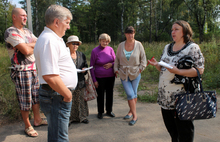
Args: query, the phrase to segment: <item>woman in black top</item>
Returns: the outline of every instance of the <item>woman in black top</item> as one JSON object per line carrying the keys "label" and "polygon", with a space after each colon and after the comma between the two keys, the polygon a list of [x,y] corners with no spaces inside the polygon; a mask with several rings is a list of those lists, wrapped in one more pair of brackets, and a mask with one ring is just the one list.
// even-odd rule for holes
{"label": "woman in black top", "polygon": [[[70,123],[76,121],[83,123],[88,124],[89,122],[87,118],[88,114],[89,114],[87,101],[84,100],[83,95],[84,97],[85,87],[85,79],[84,75],[88,74],[86,73],[88,72],[80,72],[82,73],[78,73],[78,83],[76,88],[72,95],[73,95],[72,100],[72,106],[70,119]],[[86,60],[86,56],[81,52],[77,51],[78,48],[81,43],[82,43],[77,36],[76,36],[73,35],[68,37],[68,40],[66,44],[69,48],[70,50],[70,54],[72,59],[75,64],[77,69],[81,69],[89,67],[88,66]]]}

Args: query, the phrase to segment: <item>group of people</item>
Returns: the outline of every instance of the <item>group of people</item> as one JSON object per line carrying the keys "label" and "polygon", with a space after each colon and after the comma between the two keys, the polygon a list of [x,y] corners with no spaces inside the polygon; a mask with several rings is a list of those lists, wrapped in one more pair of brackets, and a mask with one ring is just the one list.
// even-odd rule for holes
{"label": "group of people", "polygon": [[[52,5],[46,10],[45,17],[45,28],[37,39],[31,31],[23,27],[26,25],[27,15],[23,9],[15,8],[12,12],[13,25],[5,31],[5,39],[12,65],[11,70],[11,77],[15,84],[16,88],[16,92],[23,120],[25,124],[25,133],[30,136],[39,136],[32,126],[29,120],[29,112],[32,107],[34,114],[34,126],[48,125],[48,141],[69,141],[68,136],[68,127],[72,122],[76,121],[89,124],[88,116],[89,112],[87,103],[83,98],[85,90],[85,76],[89,71],[77,73],[77,69],[83,69],[88,67],[85,55],[77,50],[82,43],[76,35],[69,36],[66,43],[61,39],[65,34],[66,30],[70,29],[69,25],[72,18],[72,14],[67,8],[57,5]],[[111,117],[115,117],[113,110],[113,92],[115,77],[119,76],[127,96],[129,111],[125,114],[124,119],[132,119],[128,124],[132,126],[137,123],[138,117],[136,111],[137,95],[137,91],[141,76],[141,72],[147,67],[147,62],[155,67],[160,72],[157,103],[161,106],[161,111],[165,125],[170,135],[173,142],[192,142],[194,135],[194,126],[192,121],[187,121],[179,120],[174,107],[175,95],[186,91],[182,84],[176,84],[169,82],[174,78],[175,74],[188,77],[196,77],[197,73],[194,68],[188,69],[179,69],[176,67],[179,59],[185,55],[189,55],[195,60],[194,64],[201,74],[204,72],[204,58],[198,45],[194,43],[186,44],[192,41],[193,32],[189,24],[181,19],[173,23],[171,35],[174,41],[170,44],[166,45],[162,53],[160,60],[169,64],[174,68],[170,69],[159,65],[156,59],[148,60],[147,61],[144,48],[140,41],[135,40],[135,28],[129,25],[124,32],[126,40],[119,44],[116,55],[113,49],[108,45],[111,41],[110,35],[104,33],[99,36],[99,45],[92,50],[90,62],[90,66],[94,66],[90,71],[98,96],[97,99],[98,118],[102,120],[106,105],[106,114]],[[40,116],[40,107],[46,117],[47,121],[43,120]]]}

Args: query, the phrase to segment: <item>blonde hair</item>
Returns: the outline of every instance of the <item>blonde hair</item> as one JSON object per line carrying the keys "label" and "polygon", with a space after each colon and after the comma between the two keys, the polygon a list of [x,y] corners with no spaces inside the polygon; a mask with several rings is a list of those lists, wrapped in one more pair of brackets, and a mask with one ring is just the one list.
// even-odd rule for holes
{"label": "blonde hair", "polygon": [[109,42],[110,43],[111,42],[111,38],[108,34],[104,33],[102,33],[99,37],[99,43],[101,40],[105,40]]}
{"label": "blonde hair", "polygon": [[69,18],[71,21],[72,19],[72,15],[69,9],[66,8],[59,5],[52,5],[49,7],[48,8],[45,13],[45,21],[46,25],[49,25],[53,23],[56,18],[57,18],[62,21],[63,21]]}

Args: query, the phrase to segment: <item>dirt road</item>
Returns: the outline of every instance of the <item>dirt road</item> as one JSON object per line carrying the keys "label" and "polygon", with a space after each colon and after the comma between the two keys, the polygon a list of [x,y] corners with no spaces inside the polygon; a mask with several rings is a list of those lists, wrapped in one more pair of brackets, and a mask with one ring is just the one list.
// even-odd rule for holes
{"label": "dirt road", "polygon": [[[133,126],[128,125],[129,120],[123,120],[123,117],[127,114],[128,110],[128,106],[126,100],[118,96],[119,93],[115,90],[114,95],[114,100],[113,111],[117,117],[113,118],[104,115],[104,118],[100,120],[97,117],[97,113],[96,100],[90,101],[89,104],[89,108],[90,114],[88,118],[90,122],[89,124],[77,123],[73,123],[69,128],[69,138],[70,142],[134,142],[132,141],[141,142],[170,142],[171,140],[169,135],[163,123],[161,115],[160,108],[157,104],[143,103],[137,102],[137,109],[138,119],[137,123]],[[34,138],[26,136],[24,132],[24,125],[23,122],[12,124],[6,126],[0,127],[0,141],[3,142],[47,142],[47,126],[35,128],[38,131],[39,135],[38,137]],[[198,120],[194,122],[195,128],[195,135],[194,142],[216,142],[220,141],[220,122],[219,113],[217,113],[217,117],[213,119],[205,120]],[[120,84],[120,82],[117,78],[116,82],[116,86]]]}

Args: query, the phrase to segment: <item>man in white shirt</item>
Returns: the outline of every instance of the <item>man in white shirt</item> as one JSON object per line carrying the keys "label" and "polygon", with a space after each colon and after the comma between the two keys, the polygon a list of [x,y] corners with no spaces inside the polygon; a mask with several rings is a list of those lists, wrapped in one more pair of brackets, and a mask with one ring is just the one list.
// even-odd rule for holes
{"label": "man in white shirt", "polygon": [[71,108],[72,102],[72,92],[77,84],[77,73],[76,68],[72,60],[64,42],[62,38],[64,36],[67,29],[70,29],[70,22],[72,19],[72,15],[70,11],[66,8],[58,5],[51,5],[46,11],[45,16],[45,20],[46,26],[37,41],[34,50],[34,54],[36,59],[36,63],[38,71],[40,83],[40,88],[39,92],[40,104],[42,110],[47,118],[48,124],[48,141],[60,141],[65,142],[69,141],[68,136],[68,127]]}

